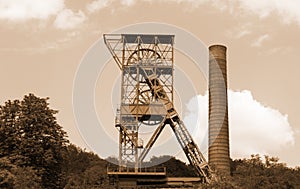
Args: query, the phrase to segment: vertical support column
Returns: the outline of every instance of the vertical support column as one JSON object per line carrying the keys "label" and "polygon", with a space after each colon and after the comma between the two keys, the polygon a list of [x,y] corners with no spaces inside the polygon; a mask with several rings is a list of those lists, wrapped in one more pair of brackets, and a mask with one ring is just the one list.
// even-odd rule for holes
{"label": "vertical support column", "polygon": [[208,154],[209,163],[216,171],[225,175],[230,175],[230,163],[229,140],[228,115],[228,108],[227,85],[227,70],[226,51],[226,47],[221,45],[213,45],[209,47],[209,156]]}

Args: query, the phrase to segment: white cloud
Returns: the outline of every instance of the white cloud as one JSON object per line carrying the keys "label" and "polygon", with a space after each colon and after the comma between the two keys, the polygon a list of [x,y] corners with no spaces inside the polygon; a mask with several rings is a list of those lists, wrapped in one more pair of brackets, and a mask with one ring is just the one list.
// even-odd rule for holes
{"label": "white cloud", "polygon": [[256,47],[260,47],[262,44],[264,42],[269,39],[270,39],[270,36],[267,34],[265,34],[261,36],[254,41],[251,45],[251,46]]}
{"label": "white cloud", "polygon": [[236,38],[238,38],[238,39],[250,34],[251,34],[251,31],[249,30],[242,30],[237,33],[236,34]]}
{"label": "white cloud", "polygon": [[[228,10],[231,14],[238,15],[241,13],[254,14],[261,18],[265,18],[271,15],[272,12],[280,16],[281,20],[285,23],[297,22],[300,26],[300,1],[296,0],[226,0],[228,1],[220,0],[210,0],[212,1],[204,0],[173,0],[174,2],[181,3],[186,3],[191,4],[195,7],[202,5],[204,3],[209,3],[213,6],[223,11]],[[167,1],[163,0],[161,1]]]}
{"label": "white cloud", "polygon": [[47,19],[49,16],[57,14],[59,11],[63,9],[64,5],[64,0],[0,0],[0,19],[2,19],[14,21],[25,21],[31,19]]}
{"label": "white cloud", "polygon": [[[273,108],[265,106],[254,99],[250,91],[246,91],[237,92],[229,90],[228,94],[229,102],[229,120],[231,152],[232,158],[237,158],[248,157],[252,154],[264,154],[277,155],[278,150],[293,145],[295,141],[294,137],[294,133],[288,121],[288,116],[281,113]],[[208,95],[194,97],[188,104],[189,113],[185,117],[184,121],[191,133],[196,133],[194,137],[201,145],[201,149],[205,154],[207,147],[208,110]]]}
{"label": "white cloud", "polygon": [[137,2],[134,0],[120,0],[120,1],[122,5],[131,6],[135,4]]}
{"label": "white cloud", "polygon": [[263,0],[265,1],[257,0],[248,1],[246,0],[239,0],[240,2],[240,7],[244,9],[244,10],[251,11],[261,17],[265,17],[269,15],[270,15],[271,12],[275,12],[280,15],[280,16],[286,20],[295,19],[300,23],[300,1],[290,0],[281,1],[279,0]]}
{"label": "white cloud", "polygon": [[56,18],[54,22],[54,26],[59,29],[71,29],[75,28],[86,20],[86,16],[85,15],[82,11],[77,11],[79,12],[75,13],[71,10],[69,9],[65,9],[60,12],[59,13]]}
{"label": "white cloud", "polygon": [[226,32],[228,37],[238,39],[242,38],[251,34],[252,34],[252,26],[253,28],[252,24],[248,23],[248,24],[239,25],[231,29]]}
{"label": "white cloud", "polygon": [[244,10],[258,15],[262,18],[267,17],[273,10],[274,12],[274,4],[275,4],[274,0],[261,1],[253,0],[251,1],[239,0],[239,8]]}
{"label": "white cloud", "polygon": [[[265,18],[271,15],[271,13],[274,13],[280,16],[281,20],[285,22],[286,23],[297,22],[300,26],[300,1],[294,0],[250,0],[252,1],[246,0],[240,0],[236,1],[232,0],[230,0],[225,3],[227,6],[232,8],[232,5],[234,5],[234,11],[228,9],[231,13],[235,14],[239,12],[243,12],[250,13],[257,15],[261,18]],[[214,4],[217,6],[221,3],[224,7],[224,1],[216,0],[213,1],[218,2]]]}
{"label": "white cloud", "polygon": [[87,5],[87,9],[89,13],[93,13],[94,12],[102,9],[108,6],[111,2],[111,0],[95,0]]}

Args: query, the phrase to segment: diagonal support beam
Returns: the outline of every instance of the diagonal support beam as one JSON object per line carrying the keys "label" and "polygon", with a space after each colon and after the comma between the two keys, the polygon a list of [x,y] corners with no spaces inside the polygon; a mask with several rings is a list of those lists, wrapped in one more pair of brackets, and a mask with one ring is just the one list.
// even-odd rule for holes
{"label": "diagonal support beam", "polygon": [[164,102],[164,105],[167,111],[167,121],[170,125],[176,137],[184,152],[190,163],[196,170],[203,182],[210,183],[211,179],[215,179],[214,173],[213,173],[204,157],[188,131],[183,123],[180,118],[179,115],[175,109],[173,103],[171,102],[159,80],[155,74],[152,74],[147,76],[145,71],[146,81],[148,85],[158,99]]}
{"label": "diagonal support beam", "polygon": [[166,118],[167,117],[165,117],[158,127],[156,129],[154,133],[149,140],[147,144],[141,154],[139,158],[139,162],[142,162],[146,156],[149,152],[152,146],[153,146],[160,134],[164,128],[166,124],[165,122]]}

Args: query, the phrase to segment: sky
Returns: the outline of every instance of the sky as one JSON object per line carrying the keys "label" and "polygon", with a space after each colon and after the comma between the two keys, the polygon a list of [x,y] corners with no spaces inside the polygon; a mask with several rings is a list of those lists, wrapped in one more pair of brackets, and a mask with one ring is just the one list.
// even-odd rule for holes
{"label": "sky", "polygon": [[[74,82],[85,55],[96,45],[101,43],[101,38],[104,33],[110,33],[127,26],[145,22],[151,22],[168,24],[185,30],[200,40],[207,47],[212,44],[223,44],[227,46],[228,64],[230,147],[232,158],[244,158],[256,153],[270,155],[279,157],[282,162],[286,162],[290,166],[300,166],[300,118],[297,113],[300,106],[299,72],[300,28],[300,2],[292,0],[225,0],[168,0],[79,0],[75,1],[59,0],[0,0],[0,59],[0,84],[1,88],[0,103],[2,104],[9,99],[21,99],[25,94],[32,93],[42,97],[50,97],[50,106],[54,109],[60,110],[57,116],[58,121],[67,132],[71,142],[89,150],[93,150],[93,146],[79,130],[73,108]],[[193,73],[191,60],[177,53],[175,59],[178,69],[185,73],[196,87],[196,95],[176,104],[187,110],[182,116],[188,128],[195,120],[200,120],[199,132],[195,132],[194,136],[201,146],[205,146],[205,132],[207,128],[207,85],[204,75]],[[99,78],[95,87],[96,111],[100,113],[105,111],[105,125],[109,125],[112,137],[118,136],[113,124],[116,100],[110,101],[118,96],[119,69],[114,62],[110,61],[105,67],[105,72]],[[96,137],[92,140],[103,148],[103,141]],[[106,156],[101,150],[95,150],[102,157]],[[177,94],[179,100],[181,95]]]}

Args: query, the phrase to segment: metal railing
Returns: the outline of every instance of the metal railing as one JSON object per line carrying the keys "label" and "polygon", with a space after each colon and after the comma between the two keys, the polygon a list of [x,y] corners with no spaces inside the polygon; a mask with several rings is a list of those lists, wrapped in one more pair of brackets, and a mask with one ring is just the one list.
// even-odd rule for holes
{"label": "metal railing", "polygon": [[133,167],[107,167],[107,173],[114,174],[120,174],[124,173],[124,174],[128,173],[128,174],[132,173],[141,174],[148,174],[146,173],[157,175],[165,175],[166,173],[166,167],[155,167],[137,168],[137,169]]}

